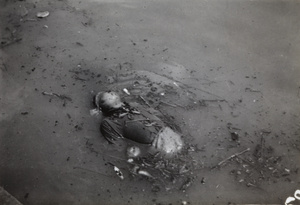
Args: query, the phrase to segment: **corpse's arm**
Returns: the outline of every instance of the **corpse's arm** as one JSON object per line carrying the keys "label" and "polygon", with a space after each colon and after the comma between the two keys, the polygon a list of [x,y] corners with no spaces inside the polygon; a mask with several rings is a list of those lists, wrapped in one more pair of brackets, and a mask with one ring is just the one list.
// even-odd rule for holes
{"label": "corpse's arm", "polygon": [[117,120],[113,120],[108,118],[105,118],[102,122],[100,126],[100,130],[102,134],[108,142],[113,144],[118,138],[123,138],[123,123]]}

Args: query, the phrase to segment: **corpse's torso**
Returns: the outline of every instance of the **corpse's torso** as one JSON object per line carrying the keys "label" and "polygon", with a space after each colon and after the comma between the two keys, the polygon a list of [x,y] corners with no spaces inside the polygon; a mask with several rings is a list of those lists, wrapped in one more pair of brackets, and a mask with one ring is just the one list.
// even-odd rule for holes
{"label": "corpse's torso", "polygon": [[151,144],[157,136],[157,134],[161,131],[164,126],[163,121],[158,117],[160,113],[152,108],[145,108],[138,104],[134,103],[127,105],[122,108],[117,110],[112,111],[109,116],[104,119],[101,124],[101,132],[106,139],[110,142],[113,143],[116,139],[121,138],[126,138],[139,143],[146,144]]}

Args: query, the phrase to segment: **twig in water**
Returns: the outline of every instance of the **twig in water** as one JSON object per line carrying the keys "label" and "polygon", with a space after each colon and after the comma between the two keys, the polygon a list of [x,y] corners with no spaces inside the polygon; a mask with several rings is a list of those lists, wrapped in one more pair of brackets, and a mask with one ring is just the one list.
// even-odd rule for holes
{"label": "twig in water", "polygon": [[86,81],[88,80],[81,78],[76,75],[74,77],[75,80]]}
{"label": "twig in water", "polygon": [[23,22],[30,21],[37,21],[37,19],[27,18],[28,19],[23,19]]}
{"label": "twig in water", "polygon": [[209,102],[228,102],[224,99],[210,99],[212,100],[207,99],[203,99],[200,101]]}
{"label": "twig in water", "polygon": [[261,92],[261,91],[250,88],[246,87],[248,88],[245,88],[245,92]]}
{"label": "twig in water", "polygon": [[139,96],[147,106],[151,107],[151,106],[144,98],[144,96],[143,98],[140,94]]}
{"label": "twig in water", "polygon": [[71,101],[73,100],[69,97],[68,96],[55,93],[51,92],[44,92],[46,91],[42,92],[43,95],[54,96],[55,96],[63,100],[66,100]]}
{"label": "twig in water", "polygon": [[[243,154],[246,152],[250,151],[250,148],[246,148],[248,149],[241,151],[243,152],[236,153],[225,159],[218,163],[216,167],[219,166],[220,166],[229,160]],[[214,166],[213,168],[215,168]]]}
{"label": "twig in water", "polygon": [[159,101],[162,103],[169,106],[174,107],[179,107],[184,108],[184,106],[177,104],[173,103],[175,104],[173,104],[163,101]]}
{"label": "twig in water", "polygon": [[7,46],[11,45],[15,43],[17,43],[23,40],[21,39],[23,38],[14,38],[8,41],[3,43],[1,41],[1,43],[0,47],[3,48]]}

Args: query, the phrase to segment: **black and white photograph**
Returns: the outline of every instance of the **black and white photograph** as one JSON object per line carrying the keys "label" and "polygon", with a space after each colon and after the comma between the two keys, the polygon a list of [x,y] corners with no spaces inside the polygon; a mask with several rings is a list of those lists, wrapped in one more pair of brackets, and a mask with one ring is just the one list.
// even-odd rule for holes
{"label": "black and white photograph", "polygon": [[295,0],[38,0],[0,0],[0,205],[227,205],[256,204],[289,205],[300,204],[300,1]]}

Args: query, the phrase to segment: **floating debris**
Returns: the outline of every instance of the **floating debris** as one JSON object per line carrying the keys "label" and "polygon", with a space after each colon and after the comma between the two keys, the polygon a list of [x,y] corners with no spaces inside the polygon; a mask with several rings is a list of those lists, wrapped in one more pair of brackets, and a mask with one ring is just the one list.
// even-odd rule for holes
{"label": "floating debris", "polygon": [[180,168],[179,173],[179,174],[183,174],[189,172],[190,171],[188,167],[185,165],[184,165]]}
{"label": "floating debris", "polygon": [[151,105],[147,102],[149,101],[145,100],[145,98],[140,95],[139,96],[147,106],[151,107]]}
{"label": "floating debris", "polygon": [[[216,167],[220,166],[229,160],[231,160],[231,159],[239,156],[240,155],[244,154],[246,152],[250,151],[250,148],[248,148],[238,153],[236,153],[232,155],[224,160],[218,163],[218,165]],[[215,168],[214,166],[213,168]]]}
{"label": "floating debris", "polygon": [[205,177],[202,177],[201,182],[201,184],[205,184]]}
{"label": "floating debris", "polygon": [[76,45],[83,47],[84,45],[82,43],[78,42],[76,42]]}
{"label": "floating debris", "polygon": [[42,12],[38,12],[36,16],[39,18],[44,18],[49,16],[50,12],[48,11],[44,11]]}
{"label": "floating debris", "polygon": [[128,89],[124,88],[123,91],[128,95],[130,95],[130,91],[129,93]]}
{"label": "floating debris", "polygon": [[141,152],[140,148],[136,146],[131,146],[133,147],[129,147],[127,150],[127,154],[129,158],[133,158],[138,157],[141,153]]}
{"label": "floating debris", "polygon": [[190,177],[188,178],[187,179],[183,184],[180,189],[181,190],[184,192],[188,189],[187,188],[191,186],[193,182],[193,178]]}
{"label": "floating debris", "polygon": [[71,101],[73,100],[69,97],[68,96],[55,93],[51,92],[44,92],[46,91],[42,92],[43,95],[54,96],[55,96],[63,100],[66,100]]}
{"label": "floating debris", "polygon": [[138,170],[137,174],[138,173],[140,175],[145,176],[150,178],[154,178],[150,173],[144,170]]}
{"label": "floating debris", "polygon": [[179,88],[180,86],[175,82],[173,82],[174,85]]}
{"label": "floating debris", "polygon": [[18,42],[22,41],[22,38],[11,38],[11,39],[6,41],[2,41],[0,45],[0,48],[3,48],[7,46],[11,45],[15,43],[20,43]]}
{"label": "floating debris", "polygon": [[261,91],[250,88],[246,87],[248,88],[245,88],[245,92],[261,92]]}
{"label": "floating debris", "polygon": [[110,163],[113,167],[115,172],[120,179],[123,180],[124,178],[124,176],[120,169],[114,165]]}
{"label": "floating debris", "polygon": [[236,132],[231,132],[231,138],[233,141],[237,141],[239,138],[239,134]]}

